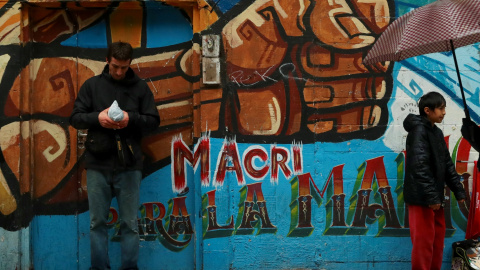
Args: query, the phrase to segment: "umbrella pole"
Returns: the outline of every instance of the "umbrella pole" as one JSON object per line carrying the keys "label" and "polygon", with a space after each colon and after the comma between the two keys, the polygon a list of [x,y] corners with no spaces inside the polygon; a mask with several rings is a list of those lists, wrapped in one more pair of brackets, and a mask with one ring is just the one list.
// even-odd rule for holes
{"label": "umbrella pole", "polygon": [[470,119],[470,116],[466,101],[463,86],[461,80],[460,72],[459,69],[455,52],[455,50],[452,39],[451,41],[450,39],[451,49],[455,64],[457,74],[460,88],[464,106],[465,115],[467,119]]}

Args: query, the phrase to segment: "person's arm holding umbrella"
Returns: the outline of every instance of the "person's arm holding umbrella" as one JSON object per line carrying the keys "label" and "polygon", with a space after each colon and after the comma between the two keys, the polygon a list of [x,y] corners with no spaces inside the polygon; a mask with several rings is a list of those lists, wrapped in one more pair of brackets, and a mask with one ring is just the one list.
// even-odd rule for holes
{"label": "person's arm holding umbrella", "polygon": [[480,152],[480,127],[474,122],[471,119],[467,118],[463,118],[462,121],[463,123],[461,129],[461,133],[464,139],[466,139],[471,145],[474,149]]}
{"label": "person's arm holding umbrella", "polygon": [[[462,126],[461,131],[463,138],[467,140],[476,151],[480,152],[480,127],[470,119],[468,118],[463,118],[462,121],[463,122]],[[480,171],[480,157],[478,162],[477,160],[477,167]]]}

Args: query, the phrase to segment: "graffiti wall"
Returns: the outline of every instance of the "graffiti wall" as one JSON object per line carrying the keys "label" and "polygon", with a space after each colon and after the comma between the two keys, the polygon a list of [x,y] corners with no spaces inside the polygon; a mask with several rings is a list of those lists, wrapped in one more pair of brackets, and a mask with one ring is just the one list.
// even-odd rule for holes
{"label": "graffiti wall", "polygon": [[[453,160],[468,192],[479,177],[474,167],[479,154],[460,135],[461,120],[464,115],[453,59],[450,53],[438,53],[415,57],[396,63],[380,63],[366,67],[361,61],[383,31],[397,17],[432,0],[336,0],[215,0],[115,1],[12,1],[0,1],[0,269],[88,269],[90,265],[88,194],[84,164],[84,139],[86,131],[69,127],[68,118],[82,82],[104,69],[107,44],[119,40],[130,42],[134,48],[132,68],[151,88],[161,119],[160,127],[144,138],[145,165],[138,216],[141,243],[139,269],[409,269],[411,247],[408,218],[403,197],[403,188],[406,132],[402,121],[410,113],[418,113],[416,101],[429,90],[441,92],[447,100],[447,115],[441,125]],[[456,50],[472,120],[480,124],[480,43]],[[446,188],[446,236],[443,269],[450,269],[453,241],[464,240],[471,197],[461,205]],[[110,208],[109,250],[112,268],[120,267],[119,211],[115,199]]]}

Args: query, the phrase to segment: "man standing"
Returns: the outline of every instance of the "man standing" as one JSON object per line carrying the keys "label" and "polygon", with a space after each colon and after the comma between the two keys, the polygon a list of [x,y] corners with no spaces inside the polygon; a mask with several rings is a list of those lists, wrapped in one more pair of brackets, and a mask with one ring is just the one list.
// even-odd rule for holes
{"label": "man standing", "polygon": [[[106,61],[107,63],[102,73],[87,80],[80,89],[70,119],[70,124],[77,129],[88,129],[85,157],[90,219],[91,269],[110,269],[110,265],[108,253],[108,231],[107,224],[112,197],[116,196],[119,208],[122,263],[121,269],[138,269],[137,264],[139,249],[139,240],[137,220],[137,213],[139,205],[139,189],[142,176],[142,169],[143,161],[140,143],[144,131],[152,130],[159,126],[160,120],[154,101],[154,97],[147,84],[136,75],[130,67],[132,59],[133,50],[130,44],[123,42],[115,42],[109,46]],[[115,110],[117,115],[112,117]]]}

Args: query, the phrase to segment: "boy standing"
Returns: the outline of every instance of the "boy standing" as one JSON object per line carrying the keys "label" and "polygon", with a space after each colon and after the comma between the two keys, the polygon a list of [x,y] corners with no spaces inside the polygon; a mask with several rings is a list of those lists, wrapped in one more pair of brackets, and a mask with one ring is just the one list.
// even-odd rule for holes
{"label": "boy standing", "polygon": [[430,92],[421,97],[419,104],[420,115],[409,114],[404,121],[403,125],[408,134],[406,144],[406,171],[404,185],[404,200],[408,207],[410,232],[413,247],[411,257],[412,269],[441,269],[446,228],[445,224],[444,209],[445,199],[444,190],[445,184],[451,189],[459,203],[463,203],[466,196],[465,191],[452,161],[442,132],[434,123],[441,123],[445,115],[446,102],[442,95],[436,92]]}

